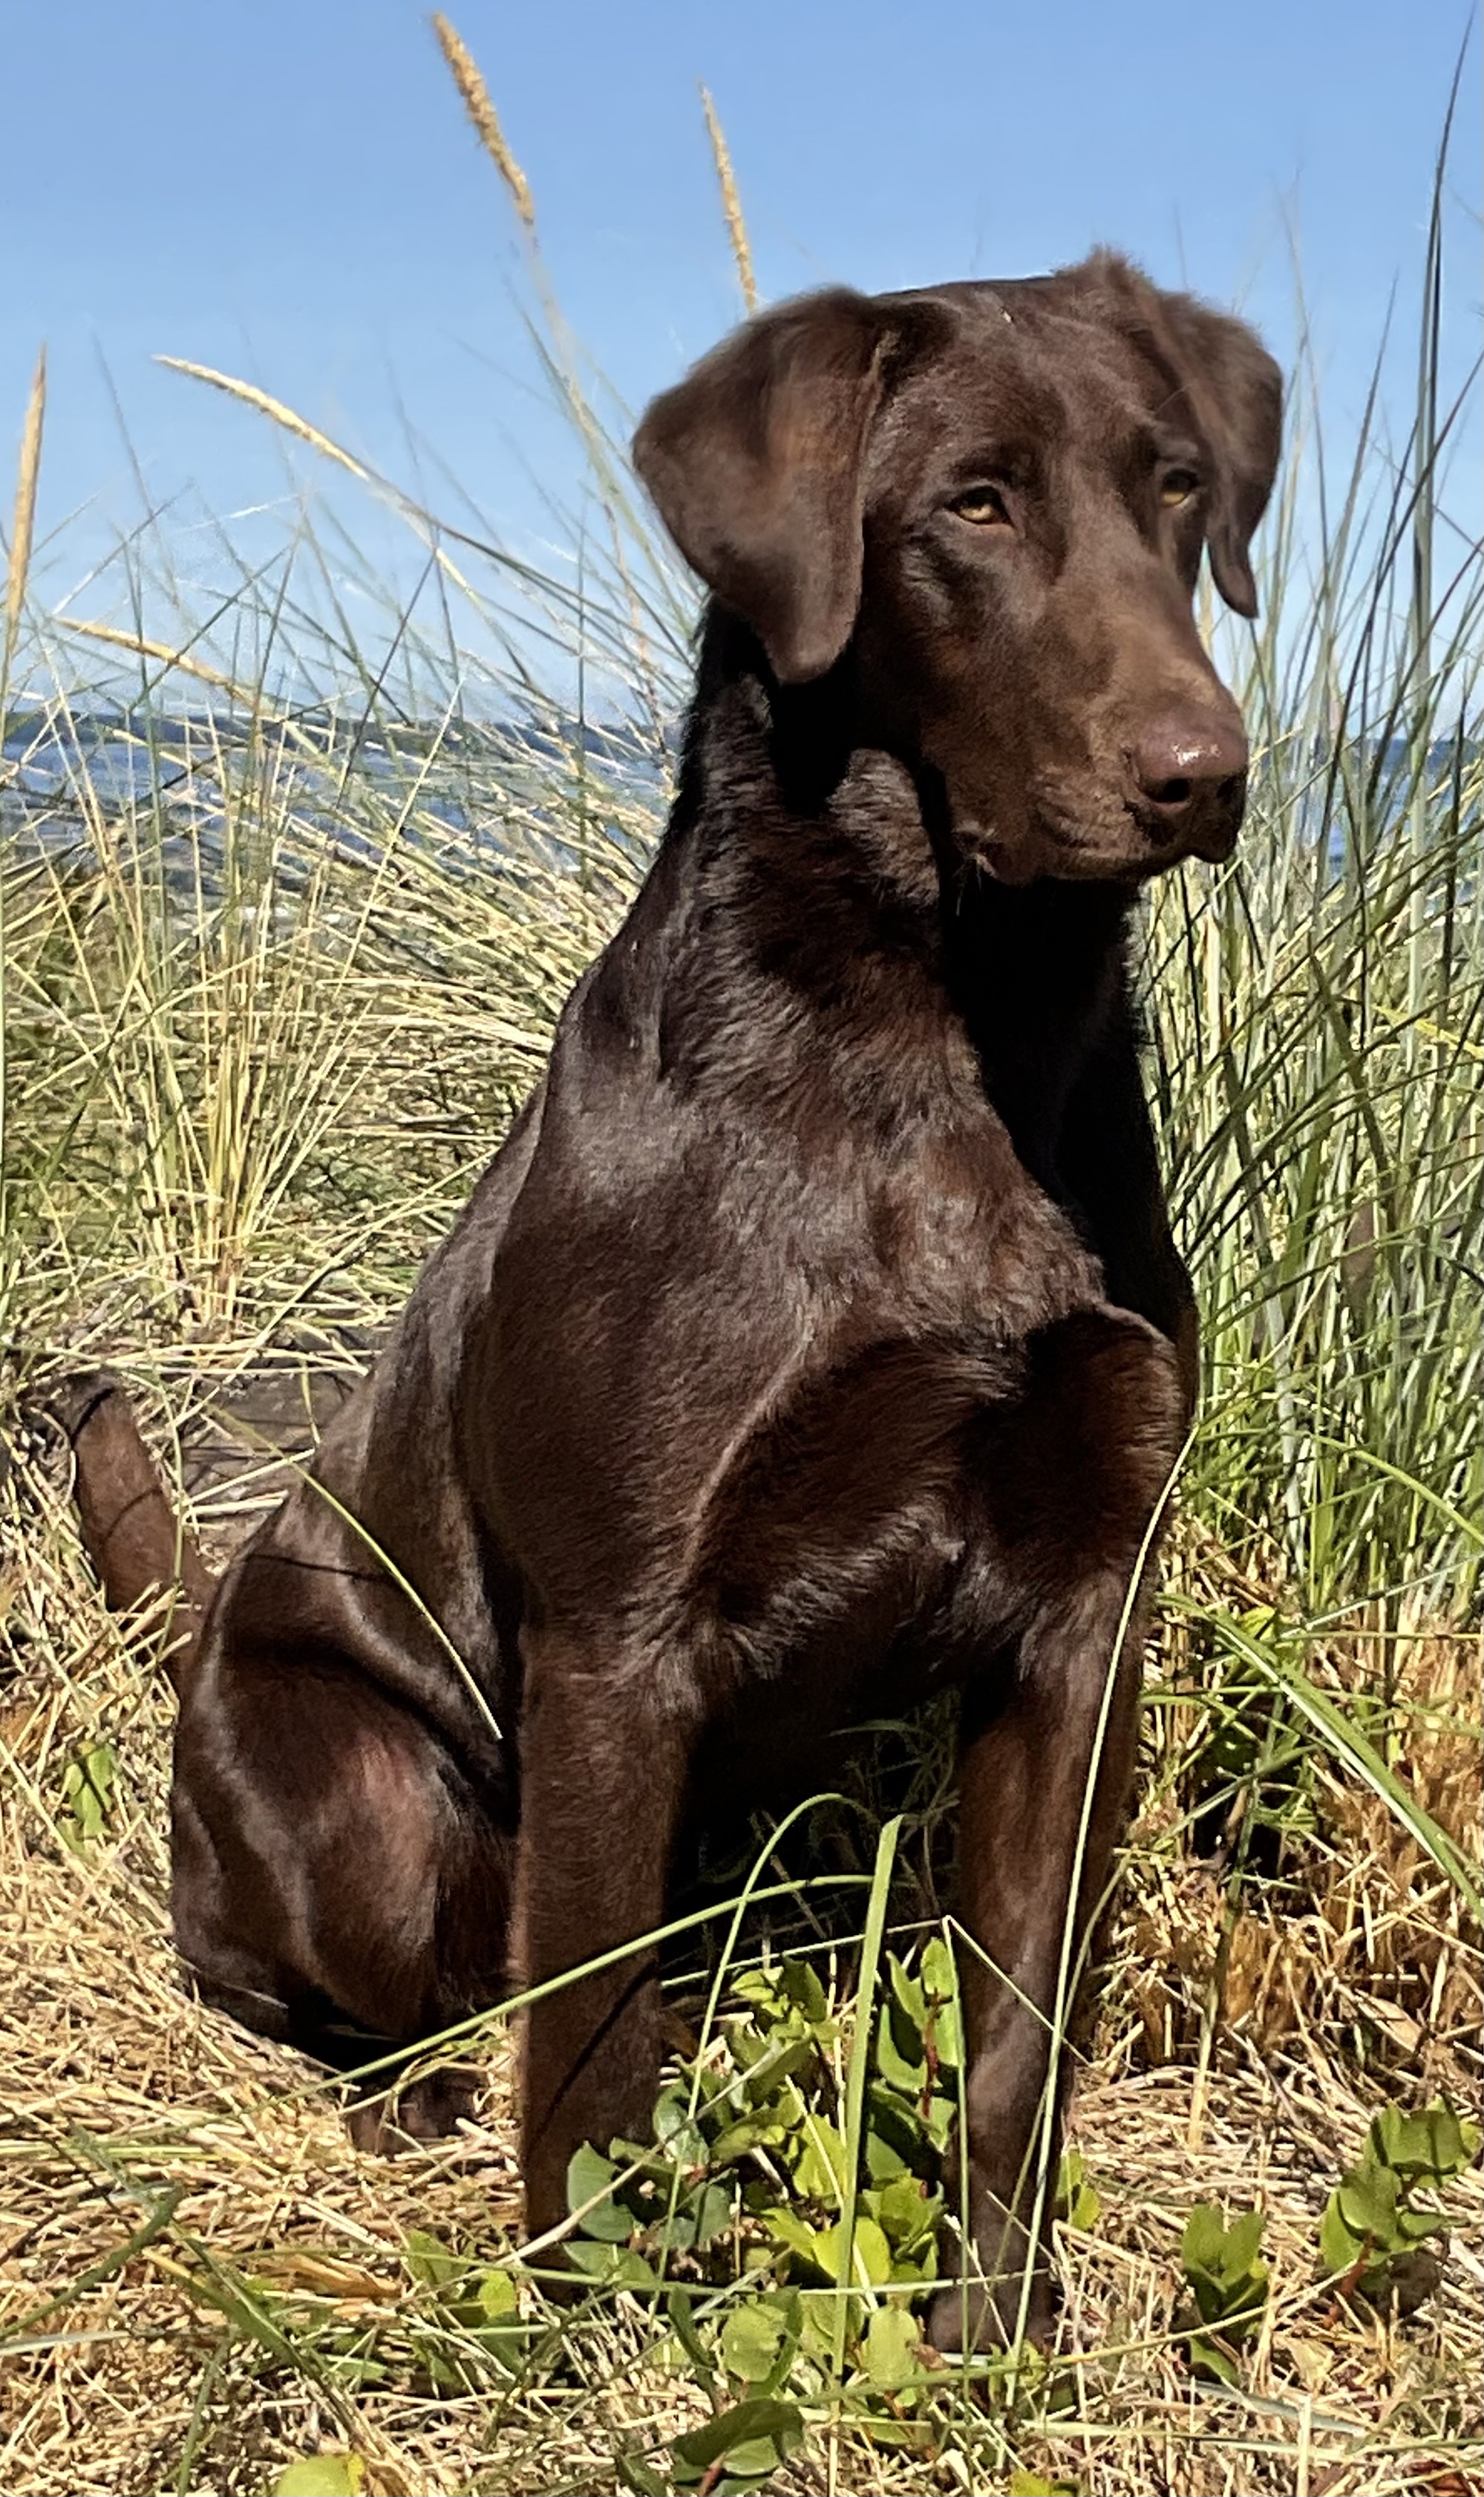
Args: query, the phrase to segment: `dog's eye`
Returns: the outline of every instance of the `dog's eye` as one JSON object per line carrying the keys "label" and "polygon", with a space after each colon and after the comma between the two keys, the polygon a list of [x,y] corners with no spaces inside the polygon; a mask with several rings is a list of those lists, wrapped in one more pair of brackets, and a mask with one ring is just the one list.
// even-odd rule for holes
{"label": "dog's eye", "polygon": [[976,487],[956,498],[951,508],[959,518],[976,526],[1010,526],[1010,518],[1001,494],[995,488],[986,485]]}
{"label": "dog's eye", "polygon": [[1192,470],[1174,469],[1166,473],[1160,485],[1160,497],[1162,505],[1167,508],[1177,508],[1188,502],[1200,490],[1202,481]]}

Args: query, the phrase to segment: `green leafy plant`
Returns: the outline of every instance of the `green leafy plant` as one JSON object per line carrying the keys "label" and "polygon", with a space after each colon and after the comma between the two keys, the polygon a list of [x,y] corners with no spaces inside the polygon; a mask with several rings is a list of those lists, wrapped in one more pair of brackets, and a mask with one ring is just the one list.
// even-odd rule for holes
{"label": "green leafy plant", "polygon": [[1101,2197],[1087,2177],[1085,2161],[1080,2151],[1068,2148],[1062,2155],[1059,2163],[1054,2202],[1055,2216],[1065,2224],[1085,2232],[1094,2228],[1102,2210]]}
{"label": "green leafy plant", "polygon": [[[841,2352],[853,2399],[871,2412],[877,2442],[914,2443],[924,2377],[915,2307],[937,2276],[941,2161],[955,2116],[963,2050],[956,1971],[948,1944],[934,1936],[911,1961],[888,1955],[870,2037],[856,2172],[852,2172],[843,2032],[817,1972],[804,1959],[787,1959],[740,1975],[732,1991],[737,2006],[708,2048],[668,2080],[656,2104],[653,2144],[582,2148],[569,2165],[570,2260],[596,2284],[656,2295],[662,2290],[679,2357],[717,2403],[717,2418],[676,2450],[699,2479],[724,2455],[727,2477],[707,2488],[747,2484],[766,2470],[762,2449],[780,2427],[782,2391],[820,2392]],[[741,2280],[744,2292],[722,2302],[705,2292]],[[735,2445],[710,2442],[725,2418],[735,2420]]]}
{"label": "green leafy plant", "polygon": [[416,2336],[420,2360],[430,2381],[441,2389],[462,2386],[472,2368],[482,2375],[488,2362],[499,2377],[517,2373],[535,2339],[535,2329],[521,2321],[519,2283],[509,2267],[493,2268],[455,2252],[431,2231],[413,2229],[405,2241],[403,2260],[415,2283],[427,2293],[430,2328]]}
{"label": "green leafy plant", "polygon": [[80,1747],[67,1763],[62,1781],[62,1810],[57,1832],[66,1846],[79,1853],[103,1837],[111,1816],[117,1770],[116,1754],[109,1744],[101,1743]]}
{"label": "green leafy plant", "polygon": [[1192,2330],[1187,2352],[1195,2374],[1230,2384],[1238,2380],[1240,2348],[1258,2327],[1269,2292],[1269,2266],[1260,2254],[1264,2218],[1256,2209],[1241,2214],[1229,2224],[1221,2206],[1203,2202],[1190,2211],[1182,2241],[1182,2265],[1193,2295],[1199,2328]]}
{"label": "green leafy plant", "polygon": [[365,2466],[360,2457],[350,2452],[324,2452],[290,2464],[273,2482],[272,2497],[356,2497],[364,2487]]}
{"label": "green leafy plant", "polygon": [[1411,2312],[1436,2286],[1440,2266],[1427,2240],[1443,2232],[1443,2217],[1413,2202],[1417,2190],[1436,2192],[1461,2174],[1479,2156],[1480,2128],[1462,2120],[1444,2099],[1409,2114],[1395,2106],[1381,2108],[1373,2120],[1362,2158],[1344,2173],[1326,2205],[1319,2230],[1320,2259],[1326,2271],[1338,2275],[1342,2293]]}
{"label": "green leafy plant", "polygon": [[804,2441],[804,2420],[797,2406],[768,2398],[751,2398],[720,2413],[699,2428],[676,2440],[672,2447],[672,2477],[677,2489],[704,2488],[707,2497],[738,2497],[767,2482]]}

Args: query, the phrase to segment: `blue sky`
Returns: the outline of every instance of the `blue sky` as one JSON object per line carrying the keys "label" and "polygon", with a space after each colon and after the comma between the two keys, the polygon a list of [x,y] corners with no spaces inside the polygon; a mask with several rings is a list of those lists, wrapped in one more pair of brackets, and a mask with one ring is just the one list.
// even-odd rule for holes
{"label": "blue sky", "polygon": [[[1101,238],[1128,248],[1156,276],[1245,306],[1284,352],[1294,336],[1290,236],[1297,236],[1326,379],[1326,422],[1341,432],[1358,410],[1391,286],[1415,284],[1447,85],[1469,16],[1449,0],[1261,0],[1175,11],[1163,0],[1044,0],[1036,11],[902,0],[729,0],[729,6],[561,0],[517,9],[455,0],[449,11],[479,61],[537,199],[543,246],[570,325],[635,408],[733,322],[740,308],[696,88],[711,86],[732,149],[766,297],[840,277],[869,289],[1055,266]],[[0,218],[8,248],[0,349],[0,505],[37,346],[47,340],[51,373],[41,518],[47,528],[78,513],[46,573],[56,591],[138,507],[138,486],[119,433],[114,393],[152,496],[200,495],[228,516],[284,493],[279,446],[251,415],[150,363],[162,350],[242,373],[405,478],[404,418],[519,541],[541,530],[534,475],[562,483],[572,456],[532,383],[516,226],[497,177],[473,140],[420,7],[379,0],[10,0],[0,48],[5,93]],[[1449,359],[1462,371],[1477,327],[1478,27],[1452,168]]]}

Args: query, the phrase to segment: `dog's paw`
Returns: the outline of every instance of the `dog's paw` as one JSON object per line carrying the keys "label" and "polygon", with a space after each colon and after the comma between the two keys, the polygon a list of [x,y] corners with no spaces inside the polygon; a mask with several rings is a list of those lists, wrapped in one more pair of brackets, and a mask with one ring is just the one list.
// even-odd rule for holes
{"label": "dog's paw", "polygon": [[473,2120],[483,2078],[472,2067],[449,2067],[364,2101],[347,2109],[347,2129],[357,2150],[391,2158],[455,2134],[461,2120]]}

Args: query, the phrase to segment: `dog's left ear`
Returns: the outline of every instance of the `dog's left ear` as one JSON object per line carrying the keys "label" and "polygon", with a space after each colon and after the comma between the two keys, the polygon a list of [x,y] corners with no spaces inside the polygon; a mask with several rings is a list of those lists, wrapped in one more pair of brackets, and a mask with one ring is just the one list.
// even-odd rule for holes
{"label": "dog's left ear", "polygon": [[1185,392],[1213,454],[1215,473],[1207,528],[1207,548],[1213,578],[1226,603],[1245,617],[1255,617],[1259,608],[1248,548],[1270,498],[1281,446],[1282,380],[1279,368],[1247,325],[1180,295],[1161,298],[1176,342]]}
{"label": "dog's left ear", "polygon": [[832,289],[767,312],[731,336],[648,409],[634,439],[634,463],[679,549],[713,593],[753,627],[780,682],[801,682],[821,675],[838,658],[854,627],[862,583],[864,471],[870,426],[880,402],[889,325],[879,306],[848,289]]}
{"label": "dog's left ear", "polygon": [[1272,490],[1281,444],[1282,382],[1280,369],[1246,323],[1212,309],[1190,296],[1158,290],[1136,269],[1111,254],[1098,254],[1089,266],[1113,295],[1124,327],[1169,374],[1184,398],[1211,452],[1214,469],[1207,527],[1207,547],[1213,577],[1225,602],[1243,616],[1255,617],[1258,602],[1248,550]]}

